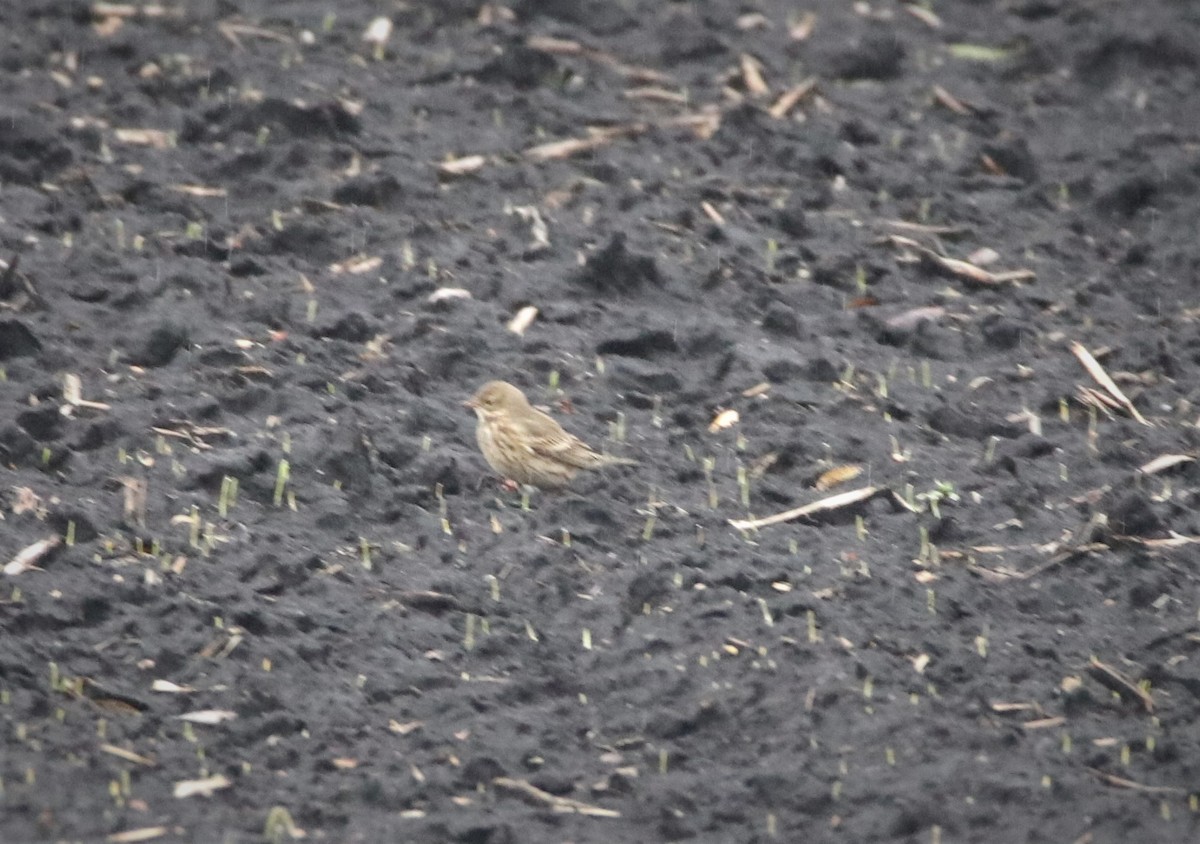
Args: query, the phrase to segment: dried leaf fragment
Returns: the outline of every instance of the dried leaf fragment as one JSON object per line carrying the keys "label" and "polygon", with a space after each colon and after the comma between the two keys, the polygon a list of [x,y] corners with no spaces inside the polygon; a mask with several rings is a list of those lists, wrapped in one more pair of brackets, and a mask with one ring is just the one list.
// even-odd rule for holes
{"label": "dried leaf fragment", "polygon": [[657,86],[641,86],[625,90],[622,95],[627,99],[673,103],[683,105],[689,101],[688,96],[684,93]]}
{"label": "dried leaf fragment", "polygon": [[609,143],[623,134],[639,133],[646,128],[642,127],[635,132],[628,129],[593,130],[587,138],[575,138],[549,142],[526,149],[524,155],[534,161],[539,162],[568,158],[581,153],[588,152]]}
{"label": "dried leaf fragment", "polygon": [[990,247],[981,247],[974,251],[968,256],[968,260],[973,264],[980,267],[984,267],[995,262],[1000,258],[1000,254],[995,250]]}
{"label": "dried leaf fragment", "polygon": [[816,87],[816,78],[812,77],[790,88],[782,94],[767,111],[774,119],[782,119],[803,99],[811,93]]}
{"label": "dried leaf fragment", "polygon": [[233,783],[225,776],[219,774],[202,779],[181,781],[174,784],[173,794],[177,798],[185,798],[193,796],[210,796],[218,790],[230,787]]}
{"label": "dried leaf fragment", "polygon": [[818,490],[824,491],[858,477],[862,472],[862,466],[851,464],[835,467],[821,474],[813,486]]}
{"label": "dried leaf fragment", "polygon": [[527,305],[518,310],[507,326],[508,330],[518,335],[523,335],[528,328],[532,325],[539,313],[539,309],[535,306]]}
{"label": "dried leaf fragment", "polygon": [[480,170],[486,165],[486,158],[479,154],[474,154],[455,158],[449,158],[438,165],[438,171],[444,175],[457,176],[466,175]]}
{"label": "dried leaf fragment", "polygon": [[526,42],[527,46],[532,49],[551,54],[562,55],[582,55],[585,49],[581,43],[572,40],[541,35],[529,36]]}
{"label": "dried leaf fragment", "polygon": [[171,133],[161,130],[133,128],[117,128],[114,133],[117,141],[128,144],[148,146],[158,149],[168,149],[173,145]]}
{"label": "dried leaf fragment", "polygon": [[1073,353],[1096,382],[1100,384],[1108,393],[1115,400],[1128,411],[1130,415],[1140,423],[1149,426],[1149,422],[1143,417],[1130,400],[1117,385],[1095,358],[1080,342],[1072,341],[1070,348]]}
{"label": "dried leaf fragment", "polygon": [[947,50],[953,57],[969,61],[984,62],[997,62],[1005,60],[1011,56],[1014,51],[1007,49],[967,43],[954,43],[947,46]]}
{"label": "dried leaf fragment", "polygon": [[392,20],[389,17],[381,16],[373,19],[364,32],[362,36],[363,41],[372,45],[381,46],[387,43],[392,34],[393,26]]}
{"label": "dried leaf fragment", "polygon": [[228,710],[198,710],[177,716],[178,720],[207,725],[215,725],[225,721],[235,719],[237,716],[235,712]]}
{"label": "dried leaf fragment", "polygon": [[1150,461],[1139,467],[1138,472],[1145,475],[1151,475],[1166,471],[1173,468],[1186,463],[1194,462],[1196,458],[1192,456],[1184,454],[1164,454]]}
{"label": "dried leaf fragment", "polygon": [[177,8],[170,8],[158,3],[146,3],[141,5],[130,3],[94,2],[91,9],[93,17],[102,18],[110,17],[127,18],[142,16],[153,18],[170,16],[172,17],[182,17],[183,11]]}
{"label": "dried leaf fragment", "polygon": [[108,835],[104,840],[110,844],[135,844],[160,838],[168,834],[169,830],[167,826],[156,826],[128,830]]}
{"label": "dried leaf fragment", "polygon": [[61,541],[59,537],[55,536],[35,542],[18,552],[3,568],[3,574],[7,576],[16,576],[36,567],[37,563],[60,545]]}
{"label": "dried leaf fragment", "polygon": [[927,252],[926,254],[942,267],[954,275],[981,284],[989,284],[994,283],[992,273],[967,261],[956,259]]}
{"label": "dried leaf fragment", "polygon": [[141,755],[129,750],[110,744],[106,743],[100,745],[99,749],[104,752],[133,763],[143,765],[149,767],[153,767],[157,764],[154,759]]}
{"label": "dried leaf fragment", "polygon": [[1047,729],[1062,726],[1067,720],[1061,716],[1052,716],[1024,722],[1021,727],[1026,730]]}
{"label": "dried leaf fragment", "polygon": [[81,377],[73,373],[68,373],[63,376],[63,398],[68,404],[77,405],[82,399],[82,382]]}
{"label": "dried leaf fragment", "polygon": [[16,494],[16,498],[13,504],[13,513],[18,515],[28,512],[36,512],[41,506],[42,499],[29,487],[18,487],[13,489]]}
{"label": "dried leaf fragment", "polygon": [[427,302],[434,303],[457,299],[469,299],[473,297],[470,291],[462,288],[440,288],[432,293],[427,297]]}
{"label": "dried leaf fragment", "polygon": [[[882,221],[882,225],[908,231],[919,234],[949,236],[965,234],[969,231],[966,227],[947,225],[932,225],[897,219]],[[916,242],[910,240],[909,243],[916,244]]]}
{"label": "dried leaf fragment", "polygon": [[68,373],[63,376],[63,397],[68,406],[61,409],[64,415],[68,415],[72,407],[81,407],[100,410],[109,410],[111,406],[105,403],[89,401],[82,398],[82,379],[74,373]]}
{"label": "dried leaf fragment", "polygon": [[712,222],[719,226],[725,225],[726,221],[719,211],[708,201],[706,200],[701,202],[701,209]]}
{"label": "dried leaf fragment", "polygon": [[939,29],[943,26],[941,19],[931,10],[925,7],[906,3],[902,7],[906,12],[932,29]]}
{"label": "dried leaf fragment", "polygon": [[797,20],[789,25],[789,38],[796,42],[807,40],[811,35],[815,27],[817,20],[816,14],[812,12],[807,12]]}
{"label": "dried leaf fragment", "polygon": [[735,25],[741,31],[747,31],[759,29],[769,29],[771,25],[769,20],[764,14],[757,12],[741,14],[736,20]]}
{"label": "dried leaf fragment", "polygon": [[344,273],[353,274],[361,274],[378,269],[382,264],[382,258],[378,256],[360,256],[348,260],[332,264],[329,268],[330,272],[335,275]]}
{"label": "dried leaf fragment", "polygon": [[752,96],[759,97],[765,96],[770,90],[763,77],[761,62],[749,54],[744,53],[739,57],[741,73],[746,89]]}
{"label": "dried leaf fragment", "polygon": [[220,187],[216,187],[192,184],[176,184],[171,186],[171,189],[177,192],[192,196],[208,198],[221,198],[227,196],[227,189]]}
{"label": "dried leaf fragment", "polygon": [[719,412],[712,420],[708,428],[710,433],[715,433],[719,431],[730,427],[734,425],[739,421],[740,417],[737,411],[733,409],[726,409]]}

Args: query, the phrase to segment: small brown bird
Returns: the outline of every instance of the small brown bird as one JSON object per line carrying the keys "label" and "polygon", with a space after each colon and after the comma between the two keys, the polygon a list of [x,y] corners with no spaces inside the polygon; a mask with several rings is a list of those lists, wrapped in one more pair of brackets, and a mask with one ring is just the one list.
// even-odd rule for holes
{"label": "small brown bird", "polygon": [[564,430],[555,419],[531,406],[520,389],[504,381],[492,381],[483,385],[464,405],[475,411],[478,421],[476,432],[478,445],[487,462],[496,472],[520,484],[545,489],[563,487],[582,469],[597,469],[611,465],[635,465],[637,461],[598,453],[582,441]]}

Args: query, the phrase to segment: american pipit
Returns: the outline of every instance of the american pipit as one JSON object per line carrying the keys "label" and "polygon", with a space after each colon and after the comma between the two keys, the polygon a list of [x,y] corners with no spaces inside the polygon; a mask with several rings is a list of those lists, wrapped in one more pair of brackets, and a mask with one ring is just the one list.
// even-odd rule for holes
{"label": "american pipit", "polygon": [[635,465],[637,461],[596,452],[584,442],[564,430],[556,420],[533,407],[519,388],[503,381],[491,381],[481,387],[465,405],[475,411],[478,421],[476,432],[478,445],[487,462],[499,474],[520,484],[545,489],[563,487],[581,470],[597,469],[612,465]]}

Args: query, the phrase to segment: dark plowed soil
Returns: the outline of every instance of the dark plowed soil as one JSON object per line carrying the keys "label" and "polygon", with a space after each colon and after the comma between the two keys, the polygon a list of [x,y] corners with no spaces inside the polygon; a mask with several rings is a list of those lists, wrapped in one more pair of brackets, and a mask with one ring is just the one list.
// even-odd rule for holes
{"label": "dark plowed soil", "polygon": [[[1193,842],[1200,836],[1200,466],[1196,462],[1200,400],[1200,6],[1170,0],[959,2],[553,0],[364,2],[166,0],[162,6],[11,0],[0,5],[0,656],[0,841],[98,841],[557,842]],[[589,443],[639,460],[523,501],[483,464],[463,400],[489,378],[511,380]],[[732,526],[858,490],[865,498],[763,527]],[[377,44],[363,39],[378,14],[394,25]],[[539,312],[522,335],[509,322],[527,305]]]}

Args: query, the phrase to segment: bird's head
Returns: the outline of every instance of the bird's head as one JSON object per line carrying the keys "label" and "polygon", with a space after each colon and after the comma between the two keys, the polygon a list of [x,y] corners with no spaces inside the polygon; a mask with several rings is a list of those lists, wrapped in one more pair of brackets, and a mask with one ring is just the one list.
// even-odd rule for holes
{"label": "bird's head", "polygon": [[475,394],[468,400],[464,402],[464,406],[475,411],[476,415],[482,419],[513,411],[528,405],[528,401],[518,388],[504,381],[491,381],[479,388]]}

